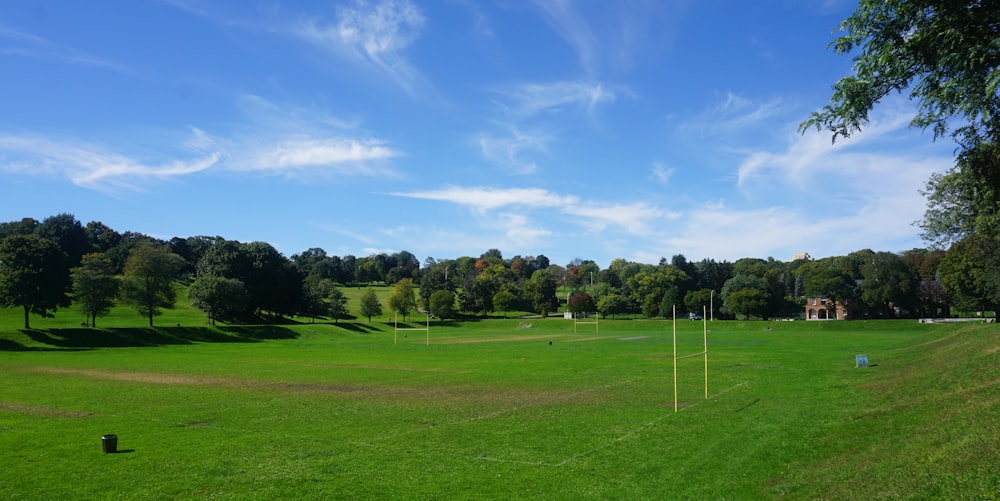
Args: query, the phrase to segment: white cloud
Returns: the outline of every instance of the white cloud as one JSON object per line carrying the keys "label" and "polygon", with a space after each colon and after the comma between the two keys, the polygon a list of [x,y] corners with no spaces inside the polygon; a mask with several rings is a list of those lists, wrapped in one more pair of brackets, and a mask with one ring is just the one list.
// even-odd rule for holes
{"label": "white cloud", "polygon": [[420,88],[425,85],[419,72],[405,57],[405,50],[420,37],[426,19],[417,7],[407,0],[383,0],[370,3],[358,0],[350,6],[338,7],[336,24],[314,19],[306,20],[291,28],[295,35],[320,47],[372,70],[400,87],[410,94],[417,94]]}
{"label": "white cloud", "polygon": [[681,126],[682,129],[694,130],[711,135],[745,132],[757,132],[760,124],[782,116],[789,110],[789,106],[780,98],[776,98],[764,101],[756,101],[728,91],[725,96],[710,109]]}
{"label": "white cloud", "polygon": [[487,211],[509,206],[546,207],[557,207],[575,203],[575,197],[561,196],[540,188],[520,188],[504,189],[484,187],[476,187],[466,188],[454,186],[439,190],[421,191],[406,193],[392,193],[392,195],[404,197],[448,202],[468,207],[476,211]]}
{"label": "white cloud", "polygon": [[0,40],[7,40],[8,47],[0,48],[0,54],[22,56],[66,63],[74,65],[103,69],[131,76],[138,76],[138,72],[129,66],[68,46],[60,44],[32,34],[8,28],[0,25]]}
{"label": "white cloud", "polygon": [[121,189],[136,190],[150,181],[171,179],[204,171],[217,165],[222,155],[216,151],[192,160],[175,160],[153,165],[86,143],[69,141],[61,141],[29,136],[0,136],[0,151],[7,159],[2,166],[5,170],[33,174],[45,174],[65,177],[78,186],[108,193]]}
{"label": "white cloud", "polygon": [[280,172],[290,170],[321,167],[328,168],[335,168],[338,173],[352,173],[373,175],[378,172],[387,172],[375,167],[374,161],[386,160],[395,157],[399,154],[379,141],[348,138],[298,138],[285,140],[263,146],[250,153],[247,163],[235,162],[232,168]]}
{"label": "white cloud", "polygon": [[580,81],[559,81],[545,84],[523,84],[500,90],[497,92],[506,97],[508,102],[502,106],[513,117],[519,119],[525,119],[545,113],[553,113],[566,108],[575,108],[591,115],[600,104],[615,102],[617,95],[615,90],[606,88],[604,84],[598,82]]}
{"label": "white cloud", "polygon": [[640,202],[631,204],[617,204],[593,203],[568,205],[561,210],[574,218],[583,218],[576,222],[590,231],[601,231],[606,229],[608,225],[618,227],[633,235],[648,235],[651,231],[653,224],[658,221],[675,219],[679,217],[678,213],[665,211],[648,204]]}
{"label": "white cloud", "polygon": [[477,139],[477,143],[484,158],[496,164],[511,168],[515,174],[531,174],[537,172],[537,164],[524,156],[529,152],[546,152],[548,143],[553,139],[542,133],[525,133],[515,128],[510,131],[510,136],[500,137],[482,134]]}
{"label": "white cloud", "polygon": [[599,44],[598,40],[583,17],[573,8],[571,0],[536,0],[536,4],[542,11],[546,20],[552,27],[575,51],[580,64],[587,73],[593,73],[597,71],[599,63],[598,52]]}
{"label": "white cloud", "polygon": [[671,168],[666,168],[661,162],[654,162],[650,170],[651,172],[650,179],[662,185],[668,184],[668,183],[675,173],[675,169]]}

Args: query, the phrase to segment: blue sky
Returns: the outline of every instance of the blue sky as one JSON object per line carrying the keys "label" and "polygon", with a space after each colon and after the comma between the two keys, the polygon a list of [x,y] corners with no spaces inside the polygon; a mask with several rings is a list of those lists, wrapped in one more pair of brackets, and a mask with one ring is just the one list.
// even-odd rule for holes
{"label": "blue sky", "polygon": [[653,263],[680,253],[690,260],[756,257],[784,260],[803,250],[818,258],[860,250],[899,251],[925,246],[912,223],[922,217],[925,201],[919,192],[929,175],[951,166],[954,144],[908,126],[914,108],[902,95],[880,105],[864,133],[833,145],[825,132],[797,133],[798,123],[829,100],[831,84],[850,72],[850,60],[827,49],[839,23],[857,6],[852,1],[538,0],[217,1],[213,0],[41,1],[0,3],[0,221],[70,212],[83,222],[98,220],[119,231],[138,231],[162,238],[206,235],[270,243],[287,256],[318,246],[337,256],[408,250],[420,259],[474,256],[496,247],[506,256],[544,254],[555,264],[591,258],[604,268],[614,258]]}

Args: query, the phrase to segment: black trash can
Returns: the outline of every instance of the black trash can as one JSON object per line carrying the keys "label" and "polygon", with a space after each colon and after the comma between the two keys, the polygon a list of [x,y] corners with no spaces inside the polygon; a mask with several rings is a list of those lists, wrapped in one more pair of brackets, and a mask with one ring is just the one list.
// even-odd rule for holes
{"label": "black trash can", "polygon": [[102,435],[102,449],[104,453],[117,453],[117,435],[114,434]]}

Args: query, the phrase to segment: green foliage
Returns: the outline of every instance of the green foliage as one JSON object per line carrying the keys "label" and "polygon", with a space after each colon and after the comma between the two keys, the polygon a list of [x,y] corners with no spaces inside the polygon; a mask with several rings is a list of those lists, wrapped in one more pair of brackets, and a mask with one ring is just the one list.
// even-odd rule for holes
{"label": "green foliage", "polygon": [[953,245],[939,265],[940,282],[946,292],[950,293],[959,307],[972,311],[996,310],[1000,303],[1000,240],[993,238],[971,235]]}
{"label": "green foliage", "polygon": [[556,278],[549,269],[540,269],[532,274],[531,278],[527,281],[525,289],[526,297],[531,304],[534,311],[545,317],[551,312],[558,310],[559,305],[559,301],[556,296],[557,284]]}
{"label": "green foliage", "polygon": [[404,321],[411,311],[416,310],[416,303],[414,286],[412,280],[408,278],[403,278],[394,287],[392,292],[388,300],[388,305],[391,310],[403,317]]}
{"label": "green foliage", "polygon": [[341,319],[348,318],[349,314],[347,303],[348,299],[341,290],[335,287],[332,287],[326,296],[326,301],[328,301],[328,313],[334,320],[336,324]]}
{"label": "green foliage", "polygon": [[125,265],[124,274],[121,291],[123,301],[132,306],[142,316],[147,318],[150,326],[153,326],[153,317],[161,315],[161,308],[172,308],[176,298],[174,283],[178,271],[183,265],[183,259],[172,253],[166,247],[149,244],[142,244],[133,248]]}
{"label": "green foliage", "polygon": [[597,310],[606,317],[610,315],[613,317],[618,314],[627,312],[628,302],[624,295],[613,293],[609,293],[600,298],[596,306]]}
{"label": "green foliage", "polygon": [[578,316],[580,315],[597,311],[597,308],[591,296],[585,292],[581,291],[577,291],[570,296],[567,303],[567,310]]}
{"label": "green foliage", "polygon": [[82,256],[80,266],[71,269],[73,285],[73,298],[78,307],[87,317],[91,326],[96,328],[96,317],[108,315],[115,303],[119,288],[119,282],[114,273],[113,265],[108,257],[101,253],[89,253]]}
{"label": "green foliage", "polygon": [[492,300],[492,306],[495,311],[503,312],[504,317],[506,317],[506,313],[512,309],[518,298],[512,293],[506,290],[502,290],[493,295]]}
{"label": "green foliage", "polygon": [[214,326],[217,319],[230,319],[236,317],[245,310],[247,295],[244,285],[240,280],[209,275],[196,278],[189,287],[188,292],[192,305],[208,313],[209,322]]}
{"label": "green foliage", "polygon": [[368,318],[368,322],[370,323],[373,316],[377,316],[382,314],[382,305],[373,289],[370,287],[365,290],[360,299],[360,311],[361,315]]}
{"label": "green foliage", "polygon": [[929,209],[921,225],[928,239],[944,243],[955,241],[972,232],[996,232],[998,227],[997,210],[1000,199],[1000,166],[996,152],[1000,144],[1000,33],[1000,10],[991,2],[971,2],[959,0],[861,0],[856,11],[840,25],[844,34],[830,44],[838,54],[853,54],[853,74],[836,82],[830,104],[813,114],[799,126],[801,131],[813,127],[831,132],[833,139],[850,136],[868,123],[870,110],[891,93],[909,92],[909,98],[920,106],[910,125],[933,129],[935,138],[944,136],[952,126],[957,126],[951,134],[959,144],[960,152],[956,168],[947,175],[933,177],[928,185]]}
{"label": "green foliage", "polygon": [[766,317],[768,313],[768,306],[770,298],[768,282],[764,278],[747,273],[739,273],[725,283],[720,294],[723,305],[720,311],[735,315],[741,314],[748,318],[752,316]]}
{"label": "green foliage", "polygon": [[35,314],[45,317],[51,317],[58,308],[70,305],[69,291],[72,283],[66,255],[55,242],[32,235],[13,235],[0,239],[0,306],[17,306],[23,308],[23,329],[30,329],[29,314]]}
{"label": "green foliage", "polygon": [[429,310],[432,315],[440,319],[449,319],[455,317],[455,294],[447,290],[437,290],[429,297]]}

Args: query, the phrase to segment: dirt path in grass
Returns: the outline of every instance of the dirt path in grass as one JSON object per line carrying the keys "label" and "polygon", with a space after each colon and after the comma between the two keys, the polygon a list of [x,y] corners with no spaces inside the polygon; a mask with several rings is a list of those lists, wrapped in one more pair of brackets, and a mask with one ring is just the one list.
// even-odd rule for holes
{"label": "dirt path in grass", "polygon": [[0,401],[0,411],[8,411],[38,416],[68,418],[86,418],[94,415],[90,413],[58,408],[31,405],[12,402],[6,402]]}

